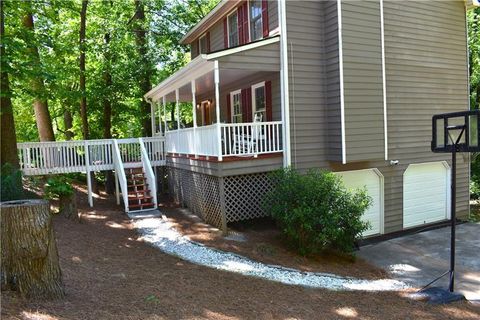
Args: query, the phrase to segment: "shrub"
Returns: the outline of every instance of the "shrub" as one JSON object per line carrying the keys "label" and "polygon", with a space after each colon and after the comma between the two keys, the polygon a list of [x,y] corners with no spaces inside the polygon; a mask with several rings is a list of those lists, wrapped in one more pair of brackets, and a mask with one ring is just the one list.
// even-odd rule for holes
{"label": "shrub", "polygon": [[328,249],[338,250],[343,253],[352,253],[356,242],[360,239],[362,232],[368,229],[369,224],[361,220],[362,215],[371,204],[372,200],[367,194],[366,190],[359,190],[352,193],[347,190],[340,177],[331,172],[320,170],[311,170],[305,176],[292,169],[288,168],[274,173],[275,185],[274,189],[265,196],[264,209],[271,213],[289,242],[303,255],[319,252]]}
{"label": "shrub", "polygon": [[50,200],[55,199],[59,199],[63,197],[69,197],[74,194],[74,190],[68,178],[63,176],[55,176],[48,178],[48,179],[44,189],[45,193],[45,198]]}
{"label": "shrub", "polygon": [[6,163],[1,167],[1,178],[0,176],[1,184],[1,188],[0,201],[6,201],[22,199],[23,197],[22,175],[20,170],[16,169],[12,164]]}

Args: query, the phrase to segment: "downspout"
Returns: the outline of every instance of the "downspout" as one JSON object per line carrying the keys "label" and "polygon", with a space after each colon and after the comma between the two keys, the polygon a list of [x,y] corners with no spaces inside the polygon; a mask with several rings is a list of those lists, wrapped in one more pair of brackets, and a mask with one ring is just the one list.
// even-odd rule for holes
{"label": "downspout", "polygon": [[282,127],[283,160],[283,166],[287,167],[291,165],[291,156],[290,133],[290,117],[289,94],[289,85],[288,62],[288,53],[287,55],[288,48],[287,37],[286,14],[286,0],[279,0],[278,13],[280,24],[280,55],[281,59],[280,64],[281,96],[281,113],[283,126]]}

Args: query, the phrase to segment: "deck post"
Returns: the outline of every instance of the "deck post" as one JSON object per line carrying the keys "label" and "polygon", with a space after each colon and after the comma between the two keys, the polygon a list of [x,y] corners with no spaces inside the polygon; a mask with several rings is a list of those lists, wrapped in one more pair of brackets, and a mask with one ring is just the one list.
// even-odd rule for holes
{"label": "deck post", "polygon": [[160,107],[160,103],[158,100],[156,103],[158,111],[159,130],[159,135],[162,136],[163,134],[162,125],[163,127],[162,122],[161,115],[162,113]]}
{"label": "deck post", "polygon": [[219,82],[219,69],[218,60],[214,60],[214,72],[215,94],[216,115],[217,131],[217,139],[218,157],[218,161],[223,161],[222,152],[221,129],[220,118],[220,103]]}
{"label": "deck post", "polygon": [[175,91],[176,107],[177,126],[177,141],[175,150],[178,156],[180,148],[179,142],[180,144],[180,117],[179,94],[179,90],[178,87]]}
{"label": "deck post", "polygon": [[93,207],[93,205],[92,184],[90,170],[89,147],[88,149],[88,140],[84,140],[85,157],[85,161],[87,180],[88,198],[88,202],[90,207]]}
{"label": "deck post", "polygon": [[119,190],[118,175],[117,171],[115,169],[115,187],[116,201],[117,205],[120,205],[120,194]]}
{"label": "deck post", "polygon": [[165,132],[164,137],[168,129],[167,123],[166,108],[166,98],[164,95],[162,98],[163,107],[164,121],[165,128]]}
{"label": "deck post", "polygon": [[193,140],[194,156],[196,160],[198,157],[196,144],[197,144],[196,128],[197,128],[196,108],[196,82],[194,78],[191,82],[192,98],[192,105],[193,125],[193,130],[194,142]]}

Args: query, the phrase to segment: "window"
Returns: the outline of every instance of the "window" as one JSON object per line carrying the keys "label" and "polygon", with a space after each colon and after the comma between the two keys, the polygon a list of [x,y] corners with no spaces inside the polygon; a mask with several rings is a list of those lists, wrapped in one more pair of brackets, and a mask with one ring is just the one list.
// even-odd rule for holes
{"label": "window", "polygon": [[250,35],[251,41],[262,39],[263,35],[262,12],[262,0],[251,0],[250,3],[250,13],[249,11],[250,19]]}
{"label": "window", "polygon": [[199,38],[199,53],[201,54],[208,53],[207,51],[207,47],[208,47],[206,34]]}
{"label": "window", "polygon": [[236,46],[239,44],[238,25],[238,16],[237,11],[235,11],[230,15],[228,17],[228,25],[227,23],[228,29],[228,47],[231,47]]}
{"label": "window", "polygon": [[231,101],[230,100],[231,110],[231,122],[234,123],[242,123],[243,121],[242,109],[241,102],[241,89],[230,93],[230,97]]}
{"label": "window", "polygon": [[262,82],[252,86],[252,105],[253,121],[266,121],[266,101],[265,86],[265,82]]}

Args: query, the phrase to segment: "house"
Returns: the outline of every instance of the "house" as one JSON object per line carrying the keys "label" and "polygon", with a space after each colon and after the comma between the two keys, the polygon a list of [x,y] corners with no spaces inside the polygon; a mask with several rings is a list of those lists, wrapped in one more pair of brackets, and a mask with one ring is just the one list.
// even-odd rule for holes
{"label": "house", "polygon": [[[191,62],[147,93],[145,97],[152,105],[152,122],[156,135],[166,137],[166,163],[169,183],[175,199],[211,224],[223,228],[230,222],[259,217],[265,214],[260,207],[262,195],[271,188],[268,172],[288,165],[303,171],[313,168],[325,168],[339,173],[349,187],[366,186],[375,203],[363,217],[373,225],[365,236],[374,236],[422,226],[449,219],[450,163],[448,154],[435,154],[430,151],[432,114],[468,110],[468,69],[465,10],[476,3],[459,1],[417,1],[363,0],[301,1],[251,0],[247,1],[222,1],[183,37],[181,43],[191,46]],[[458,160],[457,215],[464,218],[469,214],[469,156],[465,155]],[[181,118],[186,109],[190,108],[191,121]]]}

